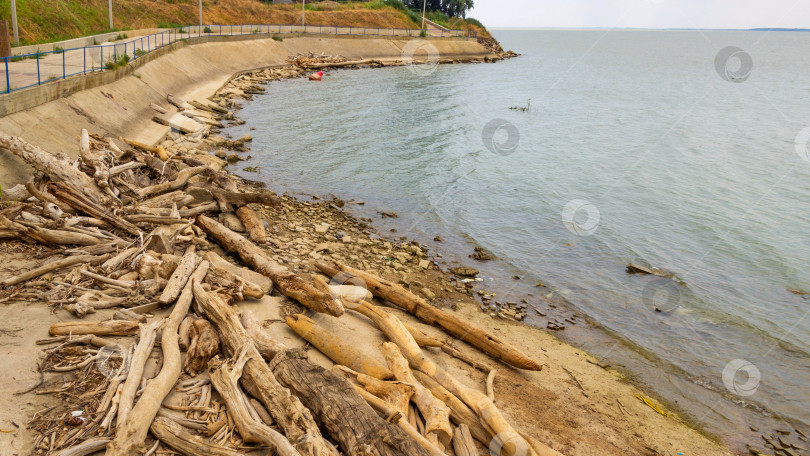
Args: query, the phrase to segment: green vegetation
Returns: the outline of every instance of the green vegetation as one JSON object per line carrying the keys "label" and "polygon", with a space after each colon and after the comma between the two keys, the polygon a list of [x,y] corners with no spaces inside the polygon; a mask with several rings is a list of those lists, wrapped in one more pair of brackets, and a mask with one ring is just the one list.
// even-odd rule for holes
{"label": "green vegetation", "polygon": [[206,26],[203,30],[203,33],[209,34],[213,32],[212,31],[210,27]]}
{"label": "green vegetation", "polygon": [[482,28],[482,29],[485,28],[483,24],[478,20],[473,18],[465,18],[465,22],[471,25]]}
{"label": "green vegetation", "polygon": [[444,27],[449,28],[450,26],[449,22],[450,18],[444,13],[440,11],[430,11],[426,13],[426,18],[431,21],[435,23]]}
{"label": "green vegetation", "polygon": [[118,41],[123,40],[128,38],[128,37],[126,33],[120,33],[111,41]]}
{"label": "green vegetation", "polygon": [[140,57],[148,53],[147,52],[139,48],[137,49],[135,49],[133,53],[135,57]]}
{"label": "green vegetation", "polygon": [[157,24],[157,28],[164,28],[168,29],[181,28],[183,27],[183,24],[176,23],[172,22],[160,21]]}
{"label": "green vegetation", "polygon": [[130,59],[129,55],[125,54],[119,57],[117,61],[109,61],[105,64],[105,68],[109,70],[114,70],[118,68],[123,67],[127,65]]}
{"label": "green vegetation", "polygon": [[272,38],[273,40],[278,41],[283,41],[283,37],[279,35],[273,35]]}
{"label": "green vegetation", "polygon": [[421,25],[421,14],[415,11],[399,0],[384,0],[383,2],[388,6],[392,7],[404,13],[414,22]]}
{"label": "green vegetation", "polygon": [[53,49],[53,53],[55,54],[59,54],[63,52],[64,50],[65,49],[57,45],[55,45]]}

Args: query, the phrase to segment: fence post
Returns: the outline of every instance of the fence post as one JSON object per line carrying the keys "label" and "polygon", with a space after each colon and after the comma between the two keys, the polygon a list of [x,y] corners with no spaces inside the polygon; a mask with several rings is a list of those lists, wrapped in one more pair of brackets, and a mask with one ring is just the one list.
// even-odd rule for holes
{"label": "fence post", "polygon": [[86,47],[83,47],[83,74],[86,74]]}
{"label": "fence post", "polygon": [[63,62],[63,79],[67,78],[66,77],[65,59],[65,55],[66,51],[63,50],[62,52]]}
{"label": "fence post", "polygon": [[10,83],[9,68],[8,64],[9,62],[9,58],[5,56],[5,71],[7,86],[7,93],[10,93]]}
{"label": "fence post", "polygon": [[100,69],[102,72],[104,67],[103,52],[103,46],[99,46],[100,52]]}
{"label": "fence post", "polygon": [[35,55],[37,62],[37,69],[38,85],[42,84],[41,83],[40,67],[39,58],[39,53],[38,51]]}

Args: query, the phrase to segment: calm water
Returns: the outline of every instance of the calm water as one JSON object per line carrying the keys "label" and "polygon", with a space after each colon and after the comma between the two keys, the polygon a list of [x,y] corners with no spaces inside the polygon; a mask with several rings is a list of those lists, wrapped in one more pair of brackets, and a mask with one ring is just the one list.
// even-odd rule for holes
{"label": "calm water", "polygon": [[[524,55],[495,65],[442,65],[427,77],[403,68],[331,72],[321,84],[298,79],[268,85],[268,94],[246,105],[240,116],[249,122],[230,131],[235,137],[255,126],[251,165],[260,167],[260,174],[242,173],[245,177],[266,180],[275,190],[336,196],[367,202],[357,211],[394,210],[401,216],[378,225],[425,242],[440,234],[447,242],[434,245],[449,262],[475,263],[465,257],[473,244],[488,248],[500,260],[484,266],[486,286],[508,296],[526,296],[539,279],[612,335],[610,339],[573,328],[562,334],[621,366],[698,421],[733,442],[755,441],[746,423],[810,422],[810,299],[789,290],[810,291],[809,257],[810,163],[796,152],[795,139],[810,122],[810,33],[593,31],[496,31],[504,47]],[[750,78],[739,84],[722,79],[714,64],[719,50],[734,45],[746,52],[730,60],[727,69],[744,79],[751,58]],[[623,269],[629,261],[671,270],[675,278],[629,275]],[[490,141],[501,150],[489,151],[481,134],[501,125]],[[545,327],[541,316],[531,313],[530,321]],[[509,110],[510,106],[529,106],[528,112]]]}

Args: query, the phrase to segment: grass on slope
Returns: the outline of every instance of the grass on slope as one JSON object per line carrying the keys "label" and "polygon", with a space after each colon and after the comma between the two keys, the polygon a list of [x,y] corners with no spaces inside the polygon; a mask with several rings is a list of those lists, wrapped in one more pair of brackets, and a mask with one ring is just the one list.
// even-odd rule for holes
{"label": "grass on slope", "polygon": [[[16,0],[21,45],[43,43],[108,32],[107,0]],[[308,25],[357,26],[389,28],[419,28],[419,23],[414,20],[414,15],[388,5],[381,1],[362,3],[339,4],[335,2],[322,2],[307,8],[306,21]],[[114,25],[120,30],[160,27],[173,27],[198,23],[198,3],[194,0],[113,0]],[[253,0],[203,0],[203,19],[206,24],[286,24],[301,23],[300,5],[272,5]],[[0,17],[10,17],[10,0],[0,0]]]}

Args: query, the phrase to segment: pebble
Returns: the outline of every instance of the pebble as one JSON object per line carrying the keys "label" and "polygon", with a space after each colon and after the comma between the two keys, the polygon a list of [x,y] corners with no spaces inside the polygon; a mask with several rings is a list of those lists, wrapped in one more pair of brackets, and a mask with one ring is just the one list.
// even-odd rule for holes
{"label": "pebble", "polygon": [[420,290],[422,294],[427,300],[431,301],[435,299],[436,297],[435,293],[428,288],[426,287]]}

